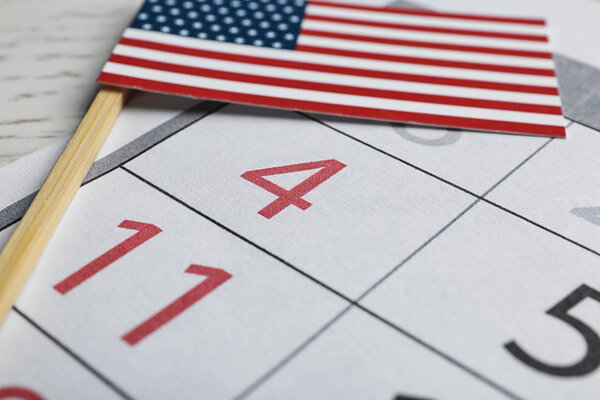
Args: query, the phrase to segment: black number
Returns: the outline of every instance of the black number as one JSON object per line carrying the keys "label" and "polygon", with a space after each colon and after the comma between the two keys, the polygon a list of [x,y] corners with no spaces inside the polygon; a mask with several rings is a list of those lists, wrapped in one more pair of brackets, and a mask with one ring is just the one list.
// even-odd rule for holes
{"label": "black number", "polygon": [[430,138],[417,136],[410,132],[409,129],[414,129],[402,124],[397,124],[393,123],[392,128],[402,137],[412,142],[427,146],[443,146],[450,145],[459,140],[462,134],[460,130],[455,129],[425,128],[417,128],[417,130],[425,130],[427,134],[432,134],[435,132],[444,132],[443,136],[435,138],[436,137]]}
{"label": "black number", "polygon": [[600,364],[600,338],[596,332],[586,324],[575,317],[568,314],[570,309],[588,297],[600,302],[600,292],[586,285],[581,285],[561,301],[547,311],[548,314],[565,322],[579,332],[583,337],[587,346],[587,351],[584,357],[576,363],[566,366],[561,366],[549,365],[539,361],[529,355],[514,341],[505,344],[505,348],[514,356],[524,363],[535,369],[548,374],[565,377],[582,376],[588,374],[597,369]]}
{"label": "black number", "polygon": [[420,398],[422,397],[417,397],[402,395],[398,395],[393,399],[396,400],[429,400],[431,399]]}

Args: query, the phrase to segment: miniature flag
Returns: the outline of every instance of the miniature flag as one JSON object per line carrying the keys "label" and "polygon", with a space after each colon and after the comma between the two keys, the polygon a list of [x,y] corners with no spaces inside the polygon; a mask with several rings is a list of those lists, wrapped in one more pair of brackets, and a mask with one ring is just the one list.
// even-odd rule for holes
{"label": "miniature flag", "polygon": [[545,22],[541,19],[495,17],[377,7],[309,0],[147,0],[131,25],[125,32],[102,71],[98,82],[160,92],[223,101],[364,118],[447,127],[563,137],[565,132],[553,59],[550,51]]}

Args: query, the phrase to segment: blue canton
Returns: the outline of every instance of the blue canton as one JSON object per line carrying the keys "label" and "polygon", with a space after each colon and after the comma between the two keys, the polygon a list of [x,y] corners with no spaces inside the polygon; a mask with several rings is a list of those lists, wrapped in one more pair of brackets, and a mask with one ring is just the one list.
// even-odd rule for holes
{"label": "blue canton", "polygon": [[306,0],[147,0],[136,17],[131,26],[135,28],[209,40],[283,49],[295,49],[306,6]]}

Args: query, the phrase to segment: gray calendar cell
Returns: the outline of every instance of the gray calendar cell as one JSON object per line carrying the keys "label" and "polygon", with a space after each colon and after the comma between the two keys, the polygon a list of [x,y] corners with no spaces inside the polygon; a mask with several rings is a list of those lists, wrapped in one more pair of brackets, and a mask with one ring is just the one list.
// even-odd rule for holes
{"label": "gray calendar cell", "polygon": [[479,202],[432,242],[413,257],[364,299],[361,304],[387,320],[525,399],[596,399],[600,372],[600,260],[598,256],[511,214],[483,202]]}
{"label": "gray calendar cell", "polygon": [[248,400],[277,399],[304,399],[319,400],[342,399],[379,399],[392,400],[396,398],[422,400],[442,400],[511,399],[507,395],[481,381],[424,347],[359,309],[354,308],[336,321],[304,350],[273,372],[269,378],[248,396]]}
{"label": "gray calendar cell", "polygon": [[519,214],[543,226],[596,251],[600,251],[600,226],[593,222],[591,213],[594,208],[600,206],[600,140],[600,133],[578,124],[573,124],[568,130],[568,140],[554,140],[497,188],[488,196],[490,200]]}
{"label": "gray calendar cell", "polygon": [[[359,295],[458,214],[472,201],[473,197],[355,141],[315,121],[291,112],[258,109],[231,105],[184,130],[126,165],[132,171],[319,280],[351,298]],[[313,165],[310,170],[301,170],[299,166],[309,167],[315,162],[326,162],[321,166]],[[273,184],[282,189],[279,194],[274,194]]]}
{"label": "gray calendar cell", "polygon": [[315,116],[320,120],[352,137],[461,187],[480,195],[484,193],[492,186],[532,153],[546,142],[548,138],[452,130],[368,121],[361,121],[329,116]]}

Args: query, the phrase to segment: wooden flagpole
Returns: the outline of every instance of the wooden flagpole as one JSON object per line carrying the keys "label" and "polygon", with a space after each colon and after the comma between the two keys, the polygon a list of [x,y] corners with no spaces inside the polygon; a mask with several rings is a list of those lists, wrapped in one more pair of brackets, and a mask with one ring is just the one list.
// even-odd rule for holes
{"label": "wooden flagpole", "polygon": [[131,90],[105,85],[98,93],[65,150],[51,171],[31,205],[0,254],[0,323],[4,320],[34,267],[39,259],[47,243],[90,168],[123,107]]}

